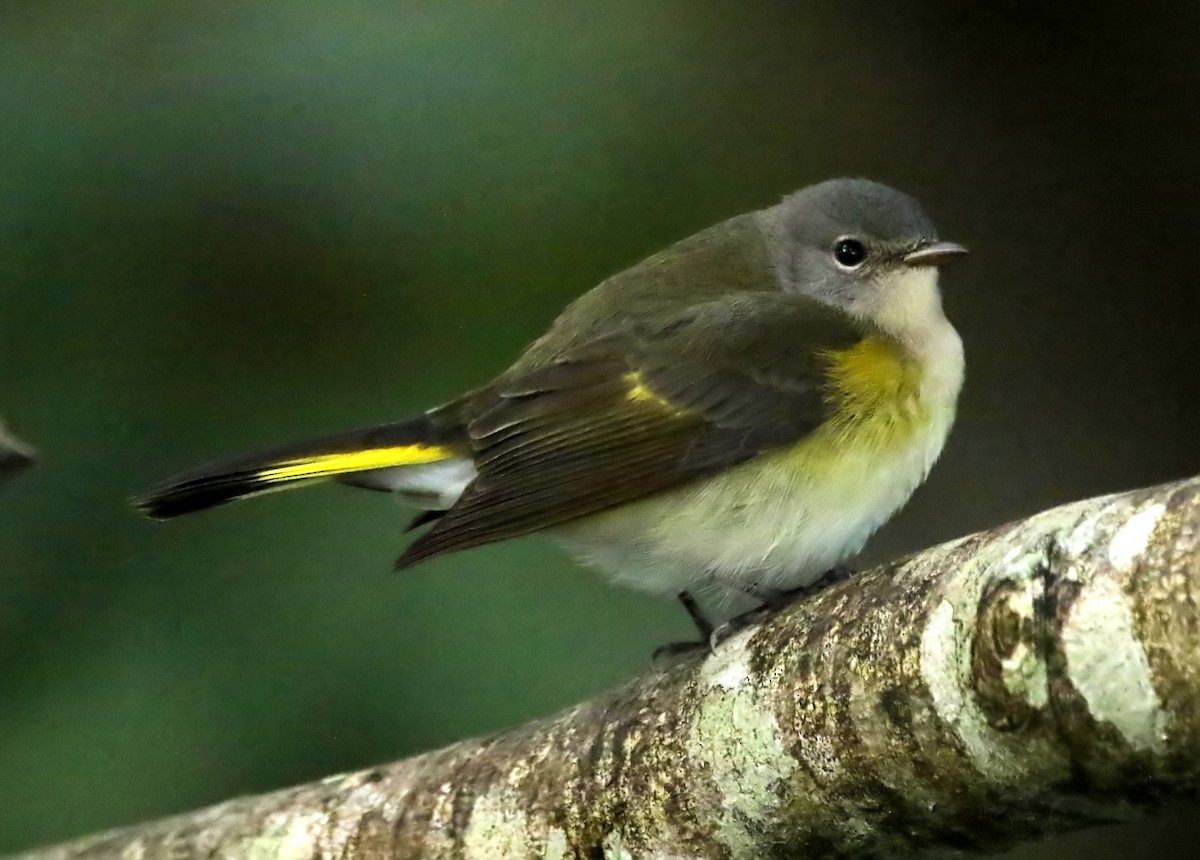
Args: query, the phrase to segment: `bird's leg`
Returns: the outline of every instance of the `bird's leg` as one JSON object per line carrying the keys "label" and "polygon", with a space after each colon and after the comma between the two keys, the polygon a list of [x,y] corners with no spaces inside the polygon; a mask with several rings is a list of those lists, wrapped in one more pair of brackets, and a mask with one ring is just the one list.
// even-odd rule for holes
{"label": "bird's leg", "polygon": [[684,657],[703,651],[710,651],[714,627],[701,610],[695,597],[687,590],[679,592],[678,597],[698,631],[700,640],[671,642],[659,647],[653,654],[652,661],[655,666],[662,668],[668,667]]}
{"label": "bird's leg", "polygon": [[723,641],[746,627],[762,622],[793,602],[813,595],[827,587],[850,578],[856,571],[848,566],[836,565],[825,572],[821,577],[809,584],[791,589],[777,589],[755,583],[739,586],[747,595],[761,601],[761,605],[738,615],[714,629],[709,638],[713,650]]}
{"label": "bird's leg", "polygon": [[707,641],[714,631],[714,626],[704,614],[695,598],[690,592],[685,590],[678,593],[678,597],[698,631],[702,640]]}

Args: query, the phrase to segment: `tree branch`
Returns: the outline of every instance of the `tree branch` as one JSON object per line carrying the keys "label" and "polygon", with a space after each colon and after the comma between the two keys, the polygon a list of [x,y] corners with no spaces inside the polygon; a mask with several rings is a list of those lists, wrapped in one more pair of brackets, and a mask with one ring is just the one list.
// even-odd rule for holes
{"label": "tree branch", "polygon": [[34,450],[11,434],[7,429],[2,421],[0,421],[0,483],[4,482],[34,463],[35,455]]}
{"label": "tree branch", "polygon": [[1150,810],[1170,800],[1194,796],[1200,765],[1200,478],[1081,502],[949,543],[835,585],[724,643],[713,656],[635,681],[619,691],[546,720],[382,767],[256,797],[26,855],[37,860],[122,857],[325,858],[713,858],[897,856],[930,846],[983,849]]}

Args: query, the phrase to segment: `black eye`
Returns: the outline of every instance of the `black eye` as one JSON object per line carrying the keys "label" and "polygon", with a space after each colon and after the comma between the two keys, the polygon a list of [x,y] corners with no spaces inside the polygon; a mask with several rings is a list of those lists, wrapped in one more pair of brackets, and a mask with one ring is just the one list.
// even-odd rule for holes
{"label": "black eye", "polygon": [[854,268],[861,264],[866,256],[866,250],[862,242],[855,239],[841,239],[834,246],[833,254],[836,261],[841,265],[848,268]]}

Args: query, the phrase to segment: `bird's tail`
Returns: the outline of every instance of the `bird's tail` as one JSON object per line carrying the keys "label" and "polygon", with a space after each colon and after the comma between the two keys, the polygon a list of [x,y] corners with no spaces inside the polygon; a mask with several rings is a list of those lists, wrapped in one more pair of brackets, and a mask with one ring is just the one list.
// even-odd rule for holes
{"label": "bird's tail", "polygon": [[368,488],[405,491],[418,506],[433,508],[448,507],[473,472],[458,433],[441,425],[436,416],[426,415],[412,420],[373,427],[271,449],[216,463],[174,477],[132,501],[137,508],[154,519],[168,519],[241,499],[330,478]]}

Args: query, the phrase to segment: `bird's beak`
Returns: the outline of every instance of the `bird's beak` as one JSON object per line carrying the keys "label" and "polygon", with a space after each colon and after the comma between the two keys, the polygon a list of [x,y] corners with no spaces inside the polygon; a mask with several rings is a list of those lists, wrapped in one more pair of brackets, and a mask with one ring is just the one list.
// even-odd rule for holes
{"label": "bird's beak", "polygon": [[953,259],[967,254],[969,249],[957,243],[946,241],[932,241],[905,255],[902,259],[905,264],[912,267],[927,266],[939,266]]}

